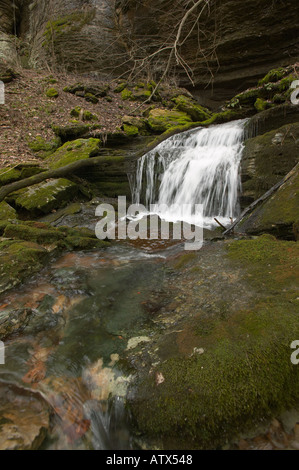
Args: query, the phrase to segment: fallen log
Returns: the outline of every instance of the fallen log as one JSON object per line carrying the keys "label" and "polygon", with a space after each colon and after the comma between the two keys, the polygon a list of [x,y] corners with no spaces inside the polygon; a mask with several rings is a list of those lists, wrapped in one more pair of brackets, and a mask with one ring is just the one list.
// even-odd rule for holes
{"label": "fallen log", "polygon": [[113,161],[113,157],[105,157],[102,156],[98,157],[94,157],[80,160],[59,168],[46,170],[42,172],[27,178],[11,183],[0,188],[0,203],[4,200],[7,195],[13,192],[39,183],[52,178],[60,178],[72,174],[80,169],[108,162]]}
{"label": "fallen log", "polygon": [[240,215],[228,229],[224,232],[223,231],[223,235],[228,235],[240,221],[258,205],[263,202],[267,199],[276,191],[288,180],[290,179],[299,168],[299,163],[297,163],[293,169],[280,181],[277,183],[259,198],[252,203],[247,207],[244,210]]}

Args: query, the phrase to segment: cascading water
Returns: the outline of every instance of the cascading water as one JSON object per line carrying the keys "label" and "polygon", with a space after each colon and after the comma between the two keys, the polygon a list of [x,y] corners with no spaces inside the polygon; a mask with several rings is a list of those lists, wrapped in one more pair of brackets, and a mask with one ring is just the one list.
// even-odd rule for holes
{"label": "cascading water", "polygon": [[[241,187],[239,168],[243,148],[244,126],[246,120],[239,120],[228,123],[207,128],[199,128],[173,136],[164,141],[153,150],[144,155],[138,162],[135,180],[132,186],[132,199],[135,204],[145,203],[150,212],[159,214],[161,218],[170,221],[184,220],[196,224],[196,219],[182,214],[179,209],[183,204],[193,208],[197,204],[203,204],[203,222],[206,227],[215,224],[214,217],[224,224],[229,224],[231,219],[238,214],[238,197]],[[167,205],[161,210],[161,204]]]}

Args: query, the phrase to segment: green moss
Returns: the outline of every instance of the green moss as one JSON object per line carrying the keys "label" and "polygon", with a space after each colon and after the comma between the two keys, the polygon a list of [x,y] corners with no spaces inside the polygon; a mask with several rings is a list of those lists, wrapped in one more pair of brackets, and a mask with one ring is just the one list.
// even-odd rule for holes
{"label": "green moss", "polygon": [[256,234],[266,232],[271,233],[281,238],[294,239],[293,225],[297,222],[299,218],[298,214],[299,200],[299,170],[297,170],[289,180],[281,186],[279,190],[275,192],[272,196],[255,209],[249,216],[240,226],[244,230],[249,233]]}
{"label": "green moss", "polygon": [[49,98],[57,98],[59,95],[58,91],[54,88],[49,88],[46,92],[46,96]]}
{"label": "green moss", "polygon": [[64,206],[77,195],[78,191],[77,185],[66,179],[61,178],[56,180],[52,180],[34,185],[11,194],[7,198],[8,202],[12,202],[20,210],[24,210],[33,216],[38,216],[42,214],[46,214],[53,210]]}
{"label": "green moss", "polygon": [[255,109],[259,112],[260,112],[268,108],[269,107],[269,103],[266,101],[258,97],[254,104]]}
{"label": "green moss", "polygon": [[133,98],[133,94],[130,90],[126,88],[124,88],[121,93],[121,96],[122,100],[131,100],[135,98]]}
{"label": "green moss", "polygon": [[76,124],[72,124],[65,126],[53,125],[52,128],[55,134],[64,142],[74,140],[79,138],[90,133],[91,131],[100,129],[101,127],[100,125],[96,124],[89,124],[80,123]]}
{"label": "green moss", "polygon": [[3,200],[0,204],[0,219],[1,221],[5,221],[18,218],[17,217],[17,214],[14,208],[4,201]]}
{"label": "green moss", "polygon": [[74,117],[80,117],[84,120],[82,121],[89,121],[98,120],[98,117],[87,110],[85,110],[79,106],[77,106],[71,110],[70,114]]}
{"label": "green moss", "polygon": [[187,125],[188,123],[192,122],[191,118],[186,113],[179,111],[159,109],[154,109],[149,112],[148,124],[152,131],[157,133],[161,133],[171,128]]}
{"label": "green moss", "polygon": [[114,92],[116,93],[120,93],[126,88],[127,84],[126,82],[123,82],[121,83],[115,87]]}
{"label": "green moss", "polygon": [[[228,244],[228,255],[234,267],[243,270],[243,274],[249,284],[261,293],[252,298],[250,306],[239,310],[225,318],[203,319],[199,314],[193,322],[193,329],[198,346],[204,350],[201,355],[171,357],[171,354],[139,383],[132,411],[138,425],[138,430],[150,436],[162,439],[165,448],[170,444],[175,447],[178,434],[181,442],[184,438],[188,448],[213,448],[225,443],[226,439],[245,431],[296,403],[299,397],[299,368],[291,363],[290,358],[291,352],[290,343],[299,336],[299,325],[298,320],[299,308],[296,291],[299,266],[299,247],[297,243],[278,241],[267,235],[254,240],[235,241]],[[163,383],[157,385],[155,381],[157,372],[165,377]],[[155,343],[155,348],[161,347],[161,343]]]}
{"label": "green moss", "polygon": [[28,146],[32,151],[39,154],[39,156],[43,157],[43,158],[49,155],[55,151],[61,144],[61,140],[57,137],[48,142],[41,136],[39,135],[33,139],[27,140]]}
{"label": "green moss", "polygon": [[287,72],[284,68],[280,67],[282,68],[273,69],[266,74],[258,83],[259,86],[266,84],[270,82],[276,82],[282,79],[287,73]]}
{"label": "green moss", "polygon": [[138,127],[132,125],[124,124],[124,131],[126,135],[131,136],[137,136],[139,133]]}
{"label": "green moss", "polygon": [[204,121],[211,117],[211,113],[205,108],[201,106],[194,100],[190,98],[183,95],[180,95],[176,97],[171,100],[175,103],[177,109],[180,111],[187,113],[192,119],[192,120],[196,122],[200,121]]}
{"label": "green moss", "polygon": [[47,49],[49,49],[54,46],[56,46],[57,42],[65,35],[77,34],[83,27],[86,24],[94,18],[95,14],[95,10],[90,10],[86,12],[82,11],[75,11],[69,14],[47,22],[44,34],[45,39],[41,45]]}
{"label": "green moss", "polygon": [[40,271],[45,261],[49,258],[49,254],[47,250],[35,243],[30,242],[14,241],[15,240],[9,241],[0,242],[0,292],[4,292],[13,287],[21,283],[23,280],[28,279],[28,276]]}
{"label": "green moss", "polygon": [[101,142],[100,139],[91,138],[89,139],[78,139],[71,142],[67,142],[62,146],[53,154],[49,157],[48,157],[46,161],[50,169],[51,168],[59,168],[80,160],[92,157],[98,154]]}
{"label": "green moss", "polygon": [[21,224],[11,224],[7,225],[4,232],[4,236],[7,238],[19,239],[20,240],[35,242],[39,244],[52,243],[57,241],[63,238],[63,234],[57,230],[46,225],[41,223],[32,224],[31,226],[19,223]]}
{"label": "green moss", "polygon": [[99,100],[94,94],[90,93],[85,93],[84,97],[86,101],[90,102],[91,103],[96,104],[100,101]]}

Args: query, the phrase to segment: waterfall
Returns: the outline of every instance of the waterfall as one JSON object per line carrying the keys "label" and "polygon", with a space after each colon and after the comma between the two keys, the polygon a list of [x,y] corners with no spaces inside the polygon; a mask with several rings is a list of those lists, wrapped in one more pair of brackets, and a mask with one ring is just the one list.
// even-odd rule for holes
{"label": "waterfall", "polygon": [[[239,169],[243,147],[244,133],[244,125],[247,120],[238,120],[229,123],[191,130],[171,137],[161,143],[154,149],[138,160],[135,178],[132,188],[132,199],[135,204],[144,203],[151,213],[158,213],[161,218],[170,221],[185,220],[190,223],[190,219],[183,219],[177,208],[187,204],[192,208],[196,204],[203,204],[203,214],[204,226],[208,227],[215,224],[214,217],[224,224],[230,224],[230,217],[235,218],[239,212],[238,198],[241,188]],[[165,204],[169,209],[159,210],[160,204]],[[196,223],[193,218],[192,223]]]}

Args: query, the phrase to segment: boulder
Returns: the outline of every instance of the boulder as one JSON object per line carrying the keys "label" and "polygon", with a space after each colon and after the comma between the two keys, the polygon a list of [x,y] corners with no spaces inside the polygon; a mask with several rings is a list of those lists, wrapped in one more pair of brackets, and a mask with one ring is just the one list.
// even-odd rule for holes
{"label": "boulder", "polygon": [[50,213],[53,210],[63,207],[77,195],[79,190],[77,184],[63,178],[46,181],[15,192],[8,196],[7,200],[12,202],[18,210],[22,210],[34,216]]}
{"label": "boulder", "polygon": [[157,108],[150,111],[148,119],[148,124],[152,131],[156,133],[162,133],[169,129],[173,127],[183,126],[192,122],[191,117],[184,112],[173,110],[169,110],[161,109]]}
{"label": "boulder", "polygon": [[283,178],[296,164],[299,160],[299,122],[288,124],[266,133],[246,140],[241,163],[241,172],[242,186],[241,205],[245,207],[258,198]]}
{"label": "boulder", "polygon": [[269,233],[281,238],[291,240],[297,239],[298,230],[299,214],[298,208],[299,206],[299,169],[297,164],[294,170],[291,171],[292,176],[275,192],[265,201],[255,209],[236,226],[235,230],[239,232],[245,232],[249,234],[254,234]]}

